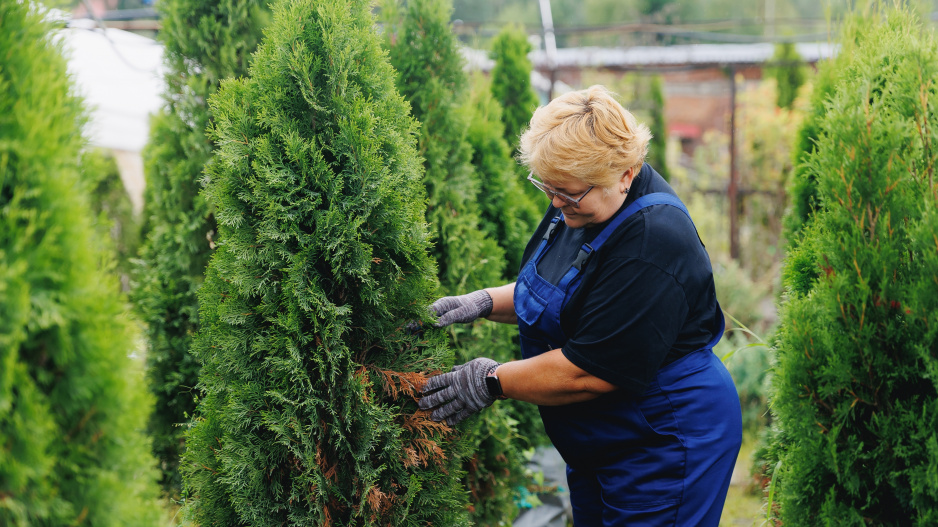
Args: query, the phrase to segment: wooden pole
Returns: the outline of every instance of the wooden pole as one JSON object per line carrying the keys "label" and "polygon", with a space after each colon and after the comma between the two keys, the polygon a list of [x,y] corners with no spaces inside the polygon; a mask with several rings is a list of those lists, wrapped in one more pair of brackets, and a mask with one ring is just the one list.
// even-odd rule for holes
{"label": "wooden pole", "polygon": [[729,68],[730,84],[730,124],[729,128],[730,170],[730,178],[727,193],[728,199],[730,226],[730,255],[732,259],[739,260],[739,228],[738,221],[739,205],[738,201],[739,197],[738,180],[736,157],[736,146],[735,135],[737,106],[736,101],[736,84],[735,80],[736,70],[732,64]]}

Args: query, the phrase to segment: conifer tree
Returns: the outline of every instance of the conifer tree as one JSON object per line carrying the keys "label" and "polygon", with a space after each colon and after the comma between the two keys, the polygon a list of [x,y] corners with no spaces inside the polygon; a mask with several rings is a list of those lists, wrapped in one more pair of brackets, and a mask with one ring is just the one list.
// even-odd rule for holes
{"label": "conifer tree", "polygon": [[424,180],[428,195],[428,219],[435,231],[435,251],[441,284],[449,295],[491,286],[501,279],[504,256],[495,239],[486,237],[481,227],[478,197],[480,182],[471,163],[472,149],[467,141],[468,117],[460,106],[466,95],[467,79],[455,37],[449,27],[450,3],[445,0],[416,0],[407,3],[401,17],[399,29],[392,29],[391,38],[396,39],[389,48],[390,61],[398,72],[397,83],[401,93],[411,105],[413,115],[422,125],[418,145],[426,169]]}
{"label": "conifer tree", "polygon": [[801,87],[805,81],[805,69],[802,63],[802,58],[792,42],[777,43],[772,61],[776,63],[771,70],[772,76],[776,79],[777,93],[776,105],[780,108],[791,109]]}
{"label": "conifer tree", "polygon": [[[391,63],[398,70],[398,85],[403,96],[411,103],[414,116],[422,124],[419,146],[426,170],[424,181],[428,192],[428,219],[435,232],[436,255],[443,294],[461,294],[506,283],[506,258],[497,238],[487,235],[481,207],[488,200],[501,207],[492,214],[516,218],[518,213],[504,195],[480,194],[483,184],[501,183],[504,191],[510,183],[503,178],[482,180],[472,163],[473,150],[467,136],[477,109],[468,107],[467,79],[455,36],[449,25],[452,4],[447,0],[410,0],[396,19],[389,16],[399,11],[393,6],[386,10]],[[519,409],[513,404],[497,404],[461,427],[468,446],[465,487],[472,498],[474,523],[481,525],[493,525],[510,519],[517,511],[512,497],[523,476],[521,445],[527,446],[528,440],[518,438],[512,421],[534,422],[535,418],[516,419],[513,415],[519,412],[527,416],[534,408]],[[503,362],[516,358],[520,353],[512,340],[516,333],[516,328],[480,321],[470,326],[448,327],[456,353],[455,362],[464,363],[481,355]],[[481,163],[489,148],[476,159]]]}
{"label": "conifer tree", "polygon": [[517,163],[512,159],[509,147],[503,136],[504,125],[501,119],[502,108],[492,97],[488,81],[480,72],[471,78],[471,89],[465,107],[470,114],[467,140],[472,150],[471,162],[481,181],[478,197],[482,228],[488,236],[498,241],[507,256],[502,278],[507,282],[515,281],[520,270],[521,257],[530,236],[541,219],[545,207],[543,197],[539,203],[524,191],[517,175]]}
{"label": "conifer tree", "polygon": [[934,173],[938,158],[935,78],[938,73],[938,40],[917,19],[903,12],[891,12],[868,27],[842,68],[817,121],[819,131],[814,151],[805,155],[806,169],[815,181],[818,207],[801,234],[796,261],[789,262],[785,277],[788,295],[777,340],[778,357],[772,406],[784,435],[774,446],[780,452],[780,520],[786,525],[934,525],[938,520],[938,483],[933,474],[938,462],[938,385],[936,381],[938,338],[938,295],[933,294],[938,280],[938,189]]}
{"label": "conifer tree", "polygon": [[193,349],[203,363],[200,382],[205,392],[188,436],[183,468],[189,499],[186,515],[200,525],[296,525],[467,525],[466,504],[450,429],[417,409],[414,397],[427,372],[439,371],[448,352],[440,331],[411,335],[404,329],[408,321],[425,318],[436,283],[423,212],[425,198],[416,146],[416,127],[394,85],[394,74],[381,47],[367,1],[291,0],[275,4],[273,18],[245,79],[226,81],[210,102],[215,120],[212,135],[219,149],[207,170],[204,195],[215,207],[220,239],[199,293],[201,324]]}
{"label": "conifer tree", "polygon": [[179,494],[181,480],[178,470],[179,457],[183,447],[184,424],[188,422],[196,405],[199,366],[189,352],[192,336],[198,327],[198,306],[196,292],[202,281],[213,246],[216,227],[210,208],[199,195],[203,167],[211,158],[213,149],[205,131],[212,118],[206,101],[222,79],[246,74],[249,55],[255,48],[268,15],[262,8],[262,0],[163,0],[158,4],[163,16],[160,36],[165,46],[167,61],[166,109],[153,119],[150,141],[144,152],[147,179],[145,220],[148,236],[140,256],[143,265],[138,271],[133,295],[138,313],[146,325],[148,349],[147,354],[149,383],[158,403],[148,428],[154,439],[154,451],[161,462],[163,489],[171,495]]}
{"label": "conifer tree", "polygon": [[95,230],[87,187],[80,182],[83,109],[69,82],[60,43],[37,7],[27,2],[1,2],[0,7],[0,525],[17,527],[34,525],[157,526],[164,520],[158,501],[157,471],[143,432],[151,402],[142,382],[142,371],[129,354],[134,353],[133,334],[116,277],[106,270],[113,264]]}
{"label": "conifer tree", "polygon": [[[491,90],[495,99],[503,109],[504,135],[514,157],[517,153],[520,136],[527,127],[533,114],[540,101],[531,83],[531,73],[534,67],[526,55],[533,49],[527,39],[527,35],[521,27],[513,25],[506,25],[492,43],[492,56],[496,64],[491,73]],[[520,163],[516,168],[517,176],[525,192],[537,203],[540,203],[544,193],[524,181],[528,173]]]}
{"label": "conifer tree", "polygon": [[503,118],[505,125],[505,138],[514,153],[517,148],[521,133],[527,127],[533,113],[540,101],[531,84],[530,78],[533,67],[527,55],[533,49],[523,29],[515,25],[506,25],[493,41],[491,54],[496,62],[491,74],[492,80],[492,93],[503,109]]}
{"label": "conifer tree", "polygon": [[650,95],[649,124],[652,137],[648,155],[648,161],[657,172],[667,180],[671,179],[667,164],[667,125],[665,117],[665,104],[663,82],[661,75],[653,75],[649,83]]}
{"label": "conifer tree", "polygon": [[140,242],[140,230],[139,219],[134,213],[132,202],[121,179],[115,158],[102,149],[90,149],[83,152],[81,161],[82,179],[89,188],[93,213],[98,217],[98,227],[104,234],[105,239],[110,240],[111,249],[115,256],[115,270],[121,280],[121,288],[125,291],[129,289],[132,266],[131,260],[136,257]]}

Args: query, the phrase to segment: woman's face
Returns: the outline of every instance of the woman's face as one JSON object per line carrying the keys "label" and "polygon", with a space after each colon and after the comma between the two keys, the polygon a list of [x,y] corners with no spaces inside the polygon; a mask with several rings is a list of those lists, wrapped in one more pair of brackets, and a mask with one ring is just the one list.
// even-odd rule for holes
{"label": "woman's face", "polygon": [[571,228],[591,227],[602,223],[610,219],[622,205],[627,195],[625,191],[631,184],[633,169],[624,173],[620,181],[611,187],[597,187],[588,192],[590,185],[574,178],[557,178],[545,179],[544,183],[550,188],[568,195],[573,198],[582,197],[577,208],[555,195],[552,199],[552,204],[563,212],[566,225]]}

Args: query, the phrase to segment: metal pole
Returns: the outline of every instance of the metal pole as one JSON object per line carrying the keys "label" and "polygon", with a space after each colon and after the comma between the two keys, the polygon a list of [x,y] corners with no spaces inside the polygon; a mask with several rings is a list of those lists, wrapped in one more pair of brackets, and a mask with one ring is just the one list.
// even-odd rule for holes
{"label": "metal pole", "polygon": [[550,0],[539,0],[540,9],[544,34],[544,40],[546,56],[549,70],[550,86],[548,94],[548,101],[553,99],[554,84],[556,79],[557,53],[556,42],[552,19]]}

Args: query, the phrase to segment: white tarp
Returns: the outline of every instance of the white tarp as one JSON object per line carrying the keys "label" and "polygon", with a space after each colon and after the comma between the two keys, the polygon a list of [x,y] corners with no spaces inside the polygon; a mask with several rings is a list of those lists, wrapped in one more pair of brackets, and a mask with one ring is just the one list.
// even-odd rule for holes
{"label": "white tarp", "polygon": [[68,70],[74,81],[78,92],[84,97],[91,114],[87,137],[93,145],[112,149],[139,152],[147,142],[149,131],[149,116],[162,106],[163,78],[163,46],[155,40],[122,30],[95,28],[92,20],[80,19],[71,22],[68,28],[61,30],[68,59]]}
{"label": "white tarp", "polygon": [[68,63],[68,72],[74,83],[77,93],[83,97],[90,117],[84,134],[91,145],[112,151],[135,211],[139,213],[142,208],[144,182],[143,165],[140,153],[148,141],[150,117],[164,105],[161,96],[164,89],[163,45],[155,40],[122,30],[98,28],[92,19],[78,19],[70,22],[67,28],[60,30]]}

